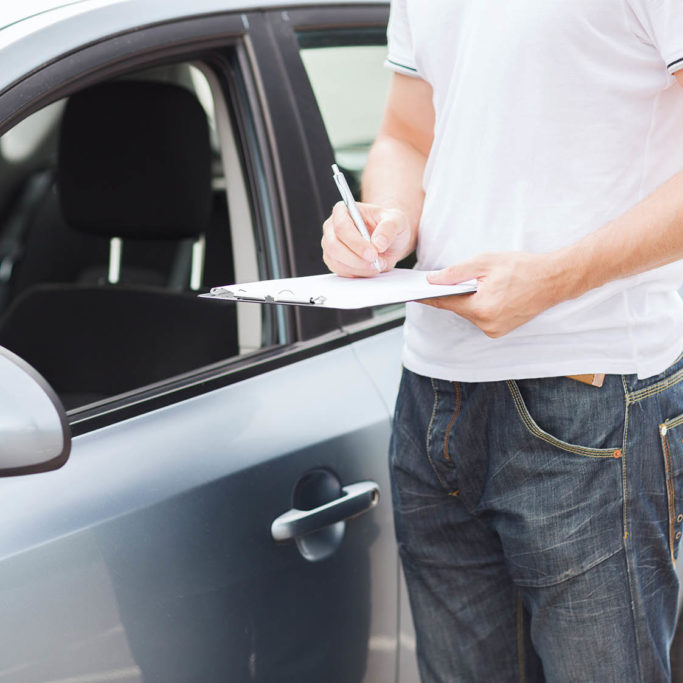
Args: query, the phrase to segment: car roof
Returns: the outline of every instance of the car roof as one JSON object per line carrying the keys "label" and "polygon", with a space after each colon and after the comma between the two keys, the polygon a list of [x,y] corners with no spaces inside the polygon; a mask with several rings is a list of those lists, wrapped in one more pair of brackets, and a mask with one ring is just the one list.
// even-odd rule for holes
{"label": "car roof", "polygon": [[3,68],[0,72],[0,93],[43,65],[86,44],[97,42],[106,37],[138,28],[181,18],[219,13],[307,6],[373,4],[388,7],[388,0],[324,0],[214,0],[24,0],[0,4],[0,46]]}
{"label": "car roof", "polygon": [[20,3],[7,3],[0,6],[0,28],[4,28],[23,20],[65,5],[75,4],[88,0],[24,0]]}
{"label": "car roof", "polygon": [[[48,12],[66,7],[78,5],[84,12],[95,5],[99,7],[122,4],[121,0],[22,0],[22,3],[8,3],[0,5],[0,30],[17,23]],[[230,11],[283,6],[290,5],[302,6],[313,5],[339,4],[339,0],[297,0],[291,3],[284,2],[257,0],[224,0],[221,4],[223,11]],[[167,5],[177,9],[183,6],[195,12],[197,6],[201,6],[203,2],[191,2],[187,0],[176,1],[170,0]],[[159,3],[154,0],[136,0],[136,5],[141,6]],[[356,4],[368,0],[345,0],[344,4]]]}

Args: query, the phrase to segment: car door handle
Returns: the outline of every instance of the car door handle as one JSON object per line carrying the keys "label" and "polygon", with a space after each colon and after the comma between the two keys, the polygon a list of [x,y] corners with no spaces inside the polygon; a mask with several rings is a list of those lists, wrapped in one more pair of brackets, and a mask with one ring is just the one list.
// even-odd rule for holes
{"label": "car door handle", "polygon": [[370,481],[365,481],[348,485],[342,488],[342,496],[311,510],[301,510],[294,508],[284,513],[274,520],[271,526],[271,533],[274,540],[280,542],[294,539],[316,531],[334,524],[360,515],[376,506],[379,501],[380,491],[377,483]]}

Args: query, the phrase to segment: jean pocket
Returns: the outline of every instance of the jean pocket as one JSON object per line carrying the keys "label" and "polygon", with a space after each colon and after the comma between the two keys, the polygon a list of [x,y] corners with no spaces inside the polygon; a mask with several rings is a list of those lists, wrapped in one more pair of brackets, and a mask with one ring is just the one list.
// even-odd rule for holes
{"label": "jean pocket", "polygon": [[525,482],[521,487],[509,485],[512,495],[506,492],[496,503],[498,514],[494,524],[503,545],[508,571],[518,586],[543,587],[558,584],[583,574],[623,549],[623,459],[585,457],[556,450],[539,441],[536,447],[517,452],[507,474],[508,482]]}
{"label": "jean pocket", "polygon": [[623,388],[617,386],[618,378],[614,376],[609,384],[599,389],[564,377],[525,380],[511,380],[507,382],[517,412],[527,432],[534,437],[560,450],[587,457],[608,458],[621,456],[626,409]]}
{"label": "jean pocket", "polygon": [[665,471],[668,509],[668,525],[669,545],[672,562],[675,562],[678,552],[679,541],[682,535],[683,515],[683,415],[667,420],[660,424],[659,428],[664,460],[664,467]]}

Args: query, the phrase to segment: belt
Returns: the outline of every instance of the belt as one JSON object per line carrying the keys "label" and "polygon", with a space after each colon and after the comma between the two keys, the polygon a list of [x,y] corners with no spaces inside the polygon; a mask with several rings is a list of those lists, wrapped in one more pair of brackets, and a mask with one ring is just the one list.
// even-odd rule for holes
{"label": "belt", "polygon": [[587,374],[573,375],[567,376],[568,378],[587,384],[597,387],[602,387],[605,377],[605,373],[598,373],[594,374]]}

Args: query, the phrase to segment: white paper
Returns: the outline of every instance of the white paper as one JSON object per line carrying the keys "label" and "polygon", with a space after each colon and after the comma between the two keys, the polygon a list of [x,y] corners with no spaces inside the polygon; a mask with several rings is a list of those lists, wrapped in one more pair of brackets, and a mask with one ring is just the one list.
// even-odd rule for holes
{"label": "white paper", "polygon": [[370,278],[346,278],[330,274],[228,285],[213,288],[209,294],[200,295],[207,298],[242,301],[253,301],[257,303],[283,303],[299,305],[315,305],[328,308],[353,309],[410,301],[447,295],[476,292],[476,279],[454,285],[435,285],[427,281],[427,272],[408,269],[395,269]]}

